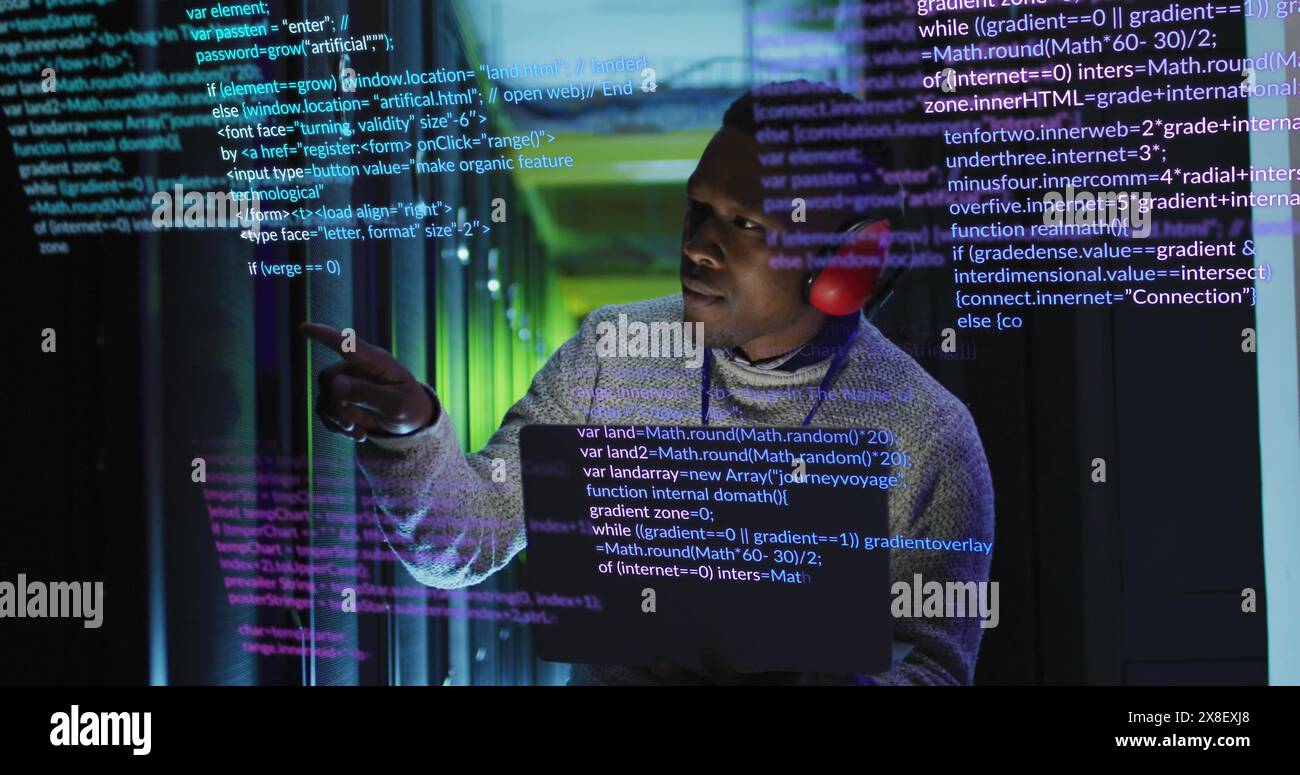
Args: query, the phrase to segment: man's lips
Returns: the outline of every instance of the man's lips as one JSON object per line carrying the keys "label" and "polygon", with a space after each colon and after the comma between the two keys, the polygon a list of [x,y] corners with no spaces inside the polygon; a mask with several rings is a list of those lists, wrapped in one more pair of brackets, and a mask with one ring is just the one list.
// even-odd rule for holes
{"label": "man's lips", "polygon": [[710,302],[719,300],[723,298],[722,294],[710,286],[688,277],[682,276],[681,281],[683,288],[683,295],[688,299],[703,302]]}

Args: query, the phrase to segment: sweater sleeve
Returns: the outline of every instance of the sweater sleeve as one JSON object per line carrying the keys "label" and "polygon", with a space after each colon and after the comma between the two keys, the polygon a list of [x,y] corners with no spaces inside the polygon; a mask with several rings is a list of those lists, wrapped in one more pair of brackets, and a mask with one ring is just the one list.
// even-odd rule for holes
{"label": "sweater sleeve", "polygon": [[[947,424],[931,443],[910,503],[905,499],[890,511],[891,533],[918,539],[978,540],[992,547],[994,532],[994,494],[987,460],[974,423],[965,407],[959,403]],[[912,652],[891,670],[861,679],[862,684],[929,684],[972,685],[982,632],[978,615],[926,618],[913,611],[912,616],[895,618],[894,640],[912,644]],[[991,555],[975,551],[903,549],[891,551],[891,583],[904,581],[913,586],[918,574],[924,582],[988,582]]]}
{"label": "sweater sleeve", "polygon": [[[991,478],[983,448],[974,424],[964,406],[960,406],[941,432],[935,435],[918,462],[923,473],[910,496],[891,499],[889,535],[918,539],[928,538],[955,541],[971,538],[992,546],[994,530],[994,502]],[[801,683],[823,685],[972,685],[982,632],[978,616],[928,618],[916,615],[894,619],[894,650],[911,645],[911,650],[887,672],[869,674],[804,673]],[[918,574],[924,582],[979,582],[988,580],[990,555],[976,552],[904,549],[891,551],[890,566],[891,585],[900,581],[913,585]]]}
{"label": "sweater sleeve", "polygon": [[358,448],[358,463],[370,484],[379,508],[379,524],[392,548],[410,573],[424,585],[447,589],[474,585],[504,567],[526,544],[518,440],[520,428],[533,423],[583,423],[586,404],[574,388],[582,383],[578,362],[583,334],[581,330],[552,356],[534,378],[526,395],[513,405],[494,434],[480,451],[468,455],[462,451],[445,407],[434,424],[410,436],[391,439],[372,439]]}

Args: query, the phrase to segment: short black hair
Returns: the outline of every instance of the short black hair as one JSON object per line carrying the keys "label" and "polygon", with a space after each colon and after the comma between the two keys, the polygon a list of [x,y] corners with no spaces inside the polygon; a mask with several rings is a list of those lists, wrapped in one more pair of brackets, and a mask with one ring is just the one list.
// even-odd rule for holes
{"label": "short black hair", "polygon": [[761,164],[771,173],[797,173],[806,180],[820,172],[847,181],[852,173],[852,182],[831,188],[821,187],[815,194],[825,195],[836,189],[846,194],[875,196],[893,195],[884,182],[881,173],[889,156],[888,146],[864,133],[870,126],[871,105],[829,84],[799,79],[753,87],[732,102],[723,115],[722,125],[754,137],[763,147],[765,153]]}

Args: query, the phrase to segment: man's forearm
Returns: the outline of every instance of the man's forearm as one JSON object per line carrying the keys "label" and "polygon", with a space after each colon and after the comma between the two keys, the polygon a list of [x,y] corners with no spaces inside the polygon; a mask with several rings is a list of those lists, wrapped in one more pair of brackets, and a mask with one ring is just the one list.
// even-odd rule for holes
{"label": "man's forearm", "polygon": [[462,453],[448,418],[440,414],[433,424],[412,435],[388,439],[373,439],[359,449],[358,461],[373,490],[381,510],[380,525],[394,551],[416,579],[429,586],[451,588],[473,585],[502,567],[523,547],[524,537],[517,476],[502,482],[491,481],[492,460]]}

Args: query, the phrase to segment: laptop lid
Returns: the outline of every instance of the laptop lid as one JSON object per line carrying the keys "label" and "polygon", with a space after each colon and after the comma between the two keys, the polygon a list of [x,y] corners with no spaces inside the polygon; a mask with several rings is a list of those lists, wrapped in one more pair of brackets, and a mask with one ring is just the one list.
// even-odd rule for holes
{"label": "laptop lid", "polygon": [[537,656],[547,661],[647,666],[664,660],[698,672],[701,649],[709,649],[738,672],[781,671],[849,673],[877,673],[891,666],[892,629],[888,551],[863,538],[884,536],[887,526],[886,498],[891,476],[881,432],[860,429],[534,425],[521,430],[520,443],[528,543],[524,564],[528,587],[547,622],[532,625]]}

